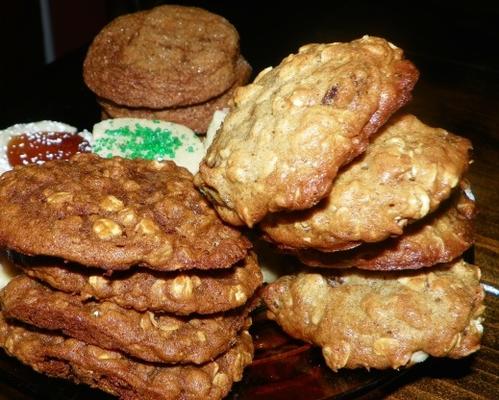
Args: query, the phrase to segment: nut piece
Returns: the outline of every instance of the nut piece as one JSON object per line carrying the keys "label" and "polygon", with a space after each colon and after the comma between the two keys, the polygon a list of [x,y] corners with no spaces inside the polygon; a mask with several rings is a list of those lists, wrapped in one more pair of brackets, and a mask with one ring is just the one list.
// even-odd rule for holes
{"label": "nut piece", "polygon": [[122,230],[119,224],[109,219],[101,218],[96,220],[93,224],[93,231],[100,239],[104,240],[108,240],[116,237],[122,235]]}
{"label": "nut piece", "polygon": [[65,192],[63,191],[61,192],[57,192],[52,194],[47,197],[47,203],[52,204],[60,204],[62,203],[71,201],[73,199],[73,195],[69,192]]}
{"label": "nut piece", "polygon": [[159,228],[152,220],[148,218],[144,218],[136,225],[135,230],[137,232],[141,234],[148,235],[150,235],[155,234],[159,232]]}
{"label": "nut piece", "polygon": [[112,195],[108,195],[101,201],[99,205],[103,210],[111,212],[115,212],[119,211],[124,208],[124,203],[116,197]]}
{"label": "nut piece", "polygon": [[123,209],[119,212],[118,217],[119,220],[123,225],[128,226],[135,224],[137,217],[134,210],[128,207]]}
{"label": "nut piece", "polygon": [[171,285],[171,291],[173,296],[177,299],[187,299],[192,296],[193,286],[192,280],[188,276],[183,275],[176,277],[173,281]]}

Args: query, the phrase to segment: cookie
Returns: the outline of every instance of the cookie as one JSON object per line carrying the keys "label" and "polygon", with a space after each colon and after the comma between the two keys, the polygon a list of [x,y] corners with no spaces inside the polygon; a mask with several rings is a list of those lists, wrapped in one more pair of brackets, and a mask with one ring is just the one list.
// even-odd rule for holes
{"label": "cookie", "polygon": [[94,125],[93,130],[92,152],[104,158],[119,157],[134,159],[138,158],[157,161],[172,160],[179,166],[186,168],[192,173],[197,173],[199,164],[206,152],[206,147],[199,137],[188,127],[171,122],[134,118],[116,118],[103,121]]}
{"label": "cookie", "polygon": [[48,162],[40,166],[23,166],[0,176],[0,244],[21,253],[54,256],[85,265],[111,270],[127,269],[136,264],[159,270],[171,270],[228,268],[245,256],[251,244],[240,232],[222,224],[215,212],[194,187],[191,173],[169,161],[162,162],[141,160],[128,160],[119,158],[103,159],[91,154],[78,154],[68,161],[58,161]]}
{"label": "cookie", "polygon": [[209,197],[224,220],[232,224],[252,226],[270,212],[310,208],[327,195],[339,168],[364,151],[370,135],[378,129],[392,113],[408,101],[418,73],[413,64],[403,58],[402,51],[382,38],[367,37],[348,43],[314,44],[302,47],[297,54],[289,55],[277,67],[264,69],[251,84],[237,89],[232,103],[232,107],[200,167],[196,182],[205,195]]}
{"label": "cookie", "polygon": [[104,113],[101,119],[126,117],[137,118],[143,118],[169,121],[187,126],[196,132],[202,134],[206,133],[215,111],[227,107],[229,101],[233,96],[235,91],[238,87],[247,83],[251,74],[251,67],[241,56],[236,66],[236,81],[229,89],[220,95],[202,103],[180,107],[173,107],[160,109],[144,108],[136,108],[119,105],[104,98],[99,98],[98,101]]}
{"label": "cookie", "polygon": [[146,311],[166,312],[178,315],[199,314],[210,314],[229,310],[244,305],[262,283],[262,275],[255,255],[250,253],[247,257],[236,264],[231,269],[174,273],[157,272],[145,269],[116,272],[110,278],[98,270],[64,263],[60,260],[41,257],[27,257],[17,254],[10,253],[13,263],[30,276],[40,280],[59,290],[69,293],[78,294],[83,300],[96,299],[115,303],[125,308],[131,308],[141,312]]}
{"label": "cookie", "polygon": [[473,222],[475,214],[475,203],[462,192],[458,192],[434,213],[422,220],[409,226],[400,237],[388,239],[382,242],[362,245],[351,250],[326,253],[311,249],[299,251],[296,254],[301,262],[309,266],[320,267],[345,268],[352,267],[373,270],[387,270],[416,269],[449,262],[461,256],[474,242],[474,235]]}
{"label": "cookie", "polygon": [[245,331],[239,336],[235,345],[225,354],[202,366],[165,366],[141,363],[116,352],[107,350],[73,339],[50,333],[43,333],[6,321],[0,313],[0,346],[10,355],[15,357],[35,370],[50,376],[72,380],[78,383],[84,383],[107,392],[123,399],[138,400],[143,399],[160,400],[193,399],[221,399],[227,395],[233,383],[241,379],[244,367],[252,362],[253,347],[250,335]]}
{"label": "cookie", "polygon": [[223,315],[217,315],[187,319],[164,314],[142,313],[125,309],[113,303],[107,302],[83,301],[76,296],[50,289],[25,275],[21,275],[13,279],[0,293],[0,299],[4,316],[44,329],[60,331],[67,336],[110,350],[118,351],[142,360],[159,363],[189,363],[200,364],[211,360],[228,350],[233,345],[238,332],[247,327],[249,308]]}
{"label": "cookie", "polygon": [[445,264],[431,270],[387,274],[351,271],[334,274],[302,273],[295,276],[286,276],[269,285],[263,295],[271,316],[291,336],[320,346],[327,365],[334,371],[343,368],[399,368],[423,361],[429,356],[457,358],[466,356],[479,349],[482,330],[482,320],[484,292],[480,285],[480,269],[461,260],[449,264]]}
{"label": "cookie", "polygon": [[78,152],[86,152],[90,151],[91,134],[87,131],[77,132],[76,128],[70,125],[56,121],[44,120],[42,121],[16,124],[0,131],[0,174],[12,169],[15,165],[40,164],[48,160],[59,159],[65,159]]}
{"label": "cookie", "polygon": [[168,5],[164,5],[152,9],[118,17],[103,29],[95,38],[89,49],[84,62],[83,73],[85,83],[97,96],[127,107],[166,108],[201,103],[220,95],[231,87],[236,79],[236,66],[239,56],[239,36],[235,28],[224,18],[199,8]]}
{"label": "cookie", "polygon": [[443,129],[429,127],[411,115],[404,115],[392,120],[372,141],[365,154],[346,167],[338,176],[328,197],[312,209],[298,212],[271,215],[259,225],[269,240],[285,248],[311,248],[324,251],[333,251],[351,248],[365,242],[378,242],[394,235],[401,235],[406,225],[421,219],[436,209],[440,203],[449,197],[452,190],[457,185],[470,164],[471,143],[466,139],[452,134]]}

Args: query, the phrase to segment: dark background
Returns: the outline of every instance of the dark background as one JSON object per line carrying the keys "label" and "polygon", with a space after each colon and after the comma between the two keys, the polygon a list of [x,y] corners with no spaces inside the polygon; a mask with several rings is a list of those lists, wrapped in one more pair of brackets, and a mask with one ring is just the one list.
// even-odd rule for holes
{"label": "dark background", "polygon": [[[349,41],[365,34],[382,36],[404,49],[421,71],[422,79],[430,80],[434,78],[470,87],[478,95],[497,99],[499,86],[499,3],[488,1],[457,2],[435,1],[319,1],[312,0],[292,1],[178,1],[173,3],[188,5],[197,5],[224,16],[235,25],[240,34],[242,52],[257,72],[266,66],[278,64],[283,57],[296,50],[300,45],[311,42]],[[145,0],[48,0],[53,37],[55,66],[44,67],[45,61],[40,6],[43,1],[23,0],[19,1],[3,1],[0,22],[2,61],[0,65],[0,129],[12,123],[38,119],[57,119],[89,129],[98,117],[98,109],[79,111],[70,106],[77,100],[70,97],[79,96],[78,101],[91,101],[92,96],[83,85],[80,66],[89,43],[104,25],[118,15],[169,2]],[[60,74],[60,84],[53,86],[54,74]],[[22,112],[23,103],[31,110],[29,116]],[[60,66],[65,63],[72,63],[67,69]],[[53,82],[45,85],[39,81]]]}

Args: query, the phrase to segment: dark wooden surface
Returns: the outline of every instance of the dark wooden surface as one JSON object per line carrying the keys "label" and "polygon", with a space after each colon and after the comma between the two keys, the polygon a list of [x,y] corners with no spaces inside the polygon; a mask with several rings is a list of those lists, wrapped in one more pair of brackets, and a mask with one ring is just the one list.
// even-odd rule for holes
{"label": "dark wooden surface", "polygon": [[[226,5],[226,15],[241,31],[243,51],[257,70],[267,65],[276,64],[282,57],[302,44],[311,41],[349,40],[367,33],[382,35],[402,46],[421,71],[421,77],[414,93],[414,99],[407,109],[429,124],[442,127],[473,140],[474,160],[469,175],[480,210],[476,223],[475,263],[481,267],[483,281],[499,288],[499,64],[497,60],[499,34],[493,20],[498,16],[497,7],[488,9],[479,2],[463,9],[456,5],[446,13],[444,8],[413,9],[410,14],[400,10],[395,16],[378,8],[355,13],[342,4],[338,4],[335,14],[330,9],[324,10],[312,2],[309,7],[299,10],[295,7],[287,10],[276,8],[266,12],[262,4],[256,11],[244,6],[237,12],[235,7]],[[395,400],[408,399],[499,399],[499,299],[487,294],[486,301],[487,307],[482,350],[465,360],[431,360],[414,368],[390,385],[368,394],[366,398]],[[0,101],[0,129],[15,123],[54,118],[90,130],[100,115],[93,97],[81,80],[81,64],[85,50],[78,52],[47,67],[32,75],[19,77],[2,82],[4,88]],[[9,387],[0,384],[0,399],[25,398]],[[224,14],[224,8],[217,2],[213,2],[217,12]]]}

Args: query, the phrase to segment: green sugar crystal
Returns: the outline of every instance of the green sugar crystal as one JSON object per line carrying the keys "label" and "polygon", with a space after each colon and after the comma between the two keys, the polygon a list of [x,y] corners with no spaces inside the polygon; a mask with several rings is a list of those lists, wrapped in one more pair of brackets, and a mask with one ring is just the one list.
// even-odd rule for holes
{"label": "green sugar crystal", "polygon": [[[94,152],[102,154],[102,152],[116,150],[128,158],[139,158],[151,160],[156,159],[160,160],[166,158],[175,159],[177,150],[182,146],[182,141],[177,137],[173,135],[171,131],[158,128],[153,129],[137,123],[131,130],[130,125],[115,129],[109,129],[105,131],[106,137],[101,137],[96,140],[93,145]],[[191,152],[195,150],[190,145],[187,151]]]}

